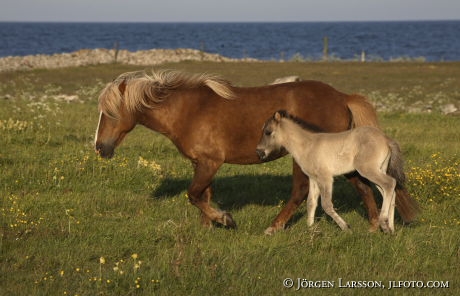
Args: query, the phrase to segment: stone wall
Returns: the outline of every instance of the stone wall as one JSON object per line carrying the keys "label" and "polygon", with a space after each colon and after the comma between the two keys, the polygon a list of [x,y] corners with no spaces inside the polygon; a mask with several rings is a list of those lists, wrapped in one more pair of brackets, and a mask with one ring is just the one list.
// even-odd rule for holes
{"label": "stone wall", "polygon": [[132,52],[126,50],[92,49],[83,49],[75,52],[47,55],[36,55],[8,57],[0,58],[0,72],[43,68],[48,69],[80,66],[112,63],[116,62],[124,64],[139,65],[156,65],[168,62],[177,62],[189,60],[194,61],[228,62],[239,61],[257,61],[254,59],[234,59],[215,54],[208,53],[193,49],[155,49]]}

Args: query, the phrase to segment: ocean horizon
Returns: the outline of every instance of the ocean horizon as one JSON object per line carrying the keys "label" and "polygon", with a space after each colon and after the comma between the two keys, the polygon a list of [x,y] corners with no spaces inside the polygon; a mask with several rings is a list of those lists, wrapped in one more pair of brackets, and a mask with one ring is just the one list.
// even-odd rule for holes
{"label": "ocean horizon", "polygon": [[155,23],[140,22],[0,22],[0,57],[64,53],[86,49],[105,48],[110,49],[117,48],[132,51],[156,49],[192,48],[233,58],[254,58],[262,60],[318,60],[323,58],[324,38],[327,37],[329,58],[340,60],[357,60],[364,53],[368,60],[417,59],[429,61],[460,61],[460,21],[430,21],[363,21],[313,22],[162,22]]}

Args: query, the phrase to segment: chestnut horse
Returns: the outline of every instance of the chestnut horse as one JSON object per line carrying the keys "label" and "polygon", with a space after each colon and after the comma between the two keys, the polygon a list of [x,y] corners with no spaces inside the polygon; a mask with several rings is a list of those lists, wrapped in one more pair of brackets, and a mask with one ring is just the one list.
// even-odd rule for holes
{"label": "chestnut horse", "polygon": [[[378,126],[376,113],[371,104],[362,96],[344,94],[325,84],[317,81],[305,81],[257,87],[234,87],[228,82],[213,75],[205,74],[188,74],[178,71],[154,71],[151,75],[141,72],[124,73],[106,86],[99,96],[99,106],[100,116],[95,139],[95,148],[101,157],[108,158],[113,156],[114,150],[137,124],[143,125],[168,137],[182,154],[193,162],[194,175],[188,190],[189,201],[201,210],[202,224],[211,226],[211,220],[233,228],[237,226],[231,215],[211,206],[211,183],[214,176],[223,163],[240,164],[256,164],[261,162],[255,151],[261,129],[266,119],[277,110],[283,109],[294,115],[319,127],[326,132],[338,132],[365,125]],[[274,220],[264,233],[271,234],[285,227],[287,222],[307,195],[309,186],[308,178],[294,161],[293,170],[293,186],[290,200]],[[348,177],[361,195],[367,208],[372,231],[378,229],[378,210],[369,182],[356,174]],[[416,216],[418,209],[417,202],[403,189],[397,191],[396,204],[398,211],[405,222],[411,222]],[[272,160],[286,155],[286,150],[270,156],[265,160]]]}

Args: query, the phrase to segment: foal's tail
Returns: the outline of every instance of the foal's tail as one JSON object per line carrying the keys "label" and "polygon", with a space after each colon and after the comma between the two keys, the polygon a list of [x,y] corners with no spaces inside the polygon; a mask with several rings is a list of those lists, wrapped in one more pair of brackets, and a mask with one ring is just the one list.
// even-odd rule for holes
{"label": "foal's tail", "polygon": [[[396,146],[390,149],[396,149],[392,154],[389,165],[388,172],[391,175],[397,180],[396,194],[396,207],[403,221],[407,223],[413,222],[420,211],[418,203],[408,192],[404,187],[405,179],[405,175],[403,169],[403,164],[402,157],[399,145],[395,142]],[[370,102],[364,97],[360,95],[354,94],[346,97],[346,103],[352,115],[352,123],[350,127],[351,128],[362,126],[372,126],[380,129],[376,111]]]}
{"label": "foal's tail", "polygon": [[404,188],[405,183],[406,179],[404,171],[404,162],[402,157],[402,153],[400,149],[400,147],[397,142],[391,139],[389,139],[389,143],[388,144],[391,151],[391,154],[389,164],[387,169],[387,173],[392,177],[396,179],[397,184],[397,188]]}
{"label": "foal's tail", "polygon": [[389,164],[387,169],[387,173],[391,176],[396,179],[396,207],[400,215],[404,222],[408,223],[413,222],[416,218],[420,211],[420,208],[417,202],[408,192],[405,186],[406,177],[404,171],[404,162],[402,157],[402,153],[400,147],[396,141],[389,139],[389,146],[391,153]]}

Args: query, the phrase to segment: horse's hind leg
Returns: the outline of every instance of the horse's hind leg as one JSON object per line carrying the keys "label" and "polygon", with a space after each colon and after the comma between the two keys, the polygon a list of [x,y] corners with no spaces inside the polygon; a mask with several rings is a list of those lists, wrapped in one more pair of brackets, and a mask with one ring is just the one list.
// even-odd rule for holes
{"label": "horse's hind leg", "polygon": [[334,209],[332,201],[332,197],[333,179],[331,176],[328,180],[319,184],[320,189],[321,193],[321,203],[322,207],[326,213],[327,214],[338,224],[341,229],[345,231],[350,230],[350,228],[348,224],[340,217]]}
{"label": "horse's hind leg", "polygon": [[298,164],[293,160],[293,179],[291,197],[287,203],[281,211],[273,221],[270,227],[265,230],[265,234],[271,235],[277,231],[284,229],[286,223],[290,220],[294,213],[307,196],[309,188],[309,181],[308,177],[304,174]]}

